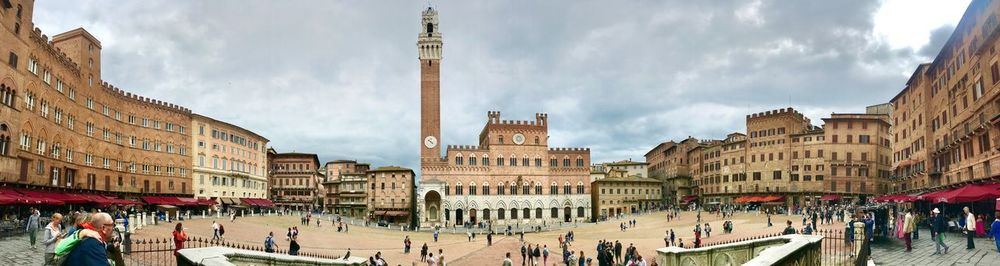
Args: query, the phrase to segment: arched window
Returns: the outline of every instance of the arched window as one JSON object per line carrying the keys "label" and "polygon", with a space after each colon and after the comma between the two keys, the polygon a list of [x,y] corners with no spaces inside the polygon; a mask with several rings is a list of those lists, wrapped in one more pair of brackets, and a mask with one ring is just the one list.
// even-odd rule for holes
{"label": "arched window", "polygon": [[431,23],[427,23],[426,28],[427,33],[433,33],[433,24]]}
{"label": "arched window", "polygon": [[542,208],[539,207],[535,209],[535,218],[540,219],[542,218]]}
{"label": "arched window", "polygon": [[502,220],[504,220],[506,215],[506,210],[503,208],[499,208],[497,211],[497,219]]}
{"label": "arched window", "polygon": [[511,182],[510,188],[511,192],[511,195],[517,195],[518,191],[518,187],[516,182]]}
{"label": "arched window", "polygon": [[578,207],[577,210],[577,217],[579,218],[583,218],[584,216],[585,211],[584,207]]}
{"label": "arched window", "polygon": [[502,181],[501,183],[500,182],[497,186],[497,195],[505,195],[506,188]]}
{"label": "arched window", "polygon": [[526,182],[522,184],[523,190],[523,195],[530,195],[530,193],[531,185]]}
{"label": "arched window", "polygon": [[530,209],[526,207],[522,209],[523,217],[525,219],[530,219],[531,217],[530,213]]}
{"label": "arched window", "polygon": [[462,195],[463,193],[463,187],[461,183],[458,183],[455,187],[455,195]]}
{"label": "arched window", "polygon": [[469,186],[469,195],[475,195],[477,194],[476,191],[477,190],[476,185],[475,183],[471,183]]}
{"label": "arched window", "polygon": [[516,208],[512,208],[511,207],[510,212],[511,219],[517,219],[518,217],[518,210]]}
{"label": "arched window", "polygon": [[541,187],[540,183],[536,183],[535,186],[535,194],[537,195],[541,195],[542,193],[542,185]]}
{"label": "arched window", "polygon": [[550,218],[558,218],[558,208],[554,207],[553,206],[550,210],[551,216]]}
{"label": "arched window", "polygon": [[558,186],[556,182],[552,182],[550,186],[550,194],[553,195],[558,195]]}
{"label": "arched window", "polygon": [[572,194],[571,187],[570,183],[569,182],[565,182],[563,189],[563,194]]}
{"label": "arched window", "polygon": [[585,194],[584,188],[584,184],[582,182],[578,182],[577,187],[577,194]]}

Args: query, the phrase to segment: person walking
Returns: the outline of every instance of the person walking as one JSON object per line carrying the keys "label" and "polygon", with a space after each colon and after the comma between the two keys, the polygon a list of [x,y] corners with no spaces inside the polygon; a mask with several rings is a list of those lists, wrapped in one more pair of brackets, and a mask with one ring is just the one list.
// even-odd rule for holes
{"label": "person walking", "polygon": [[174,244],[174,255],[179,257],[179,250],[183,248],[184,242],[188,241],[188,237],[185,232],[182,223],[176,223],[175,229],[172,233]]}
{"label": "person walking", "polygon": [[437,230],[434,230],[433,234],[434,242],[438,242],[439,232],[439,230],[435,229]]}
{"label": "person walking", "polygon": [[976,228],[975,221],[975,216],[971,212],[968,206],[962,208],[965,215],[965,221],[966,223],[964,233],[966,234],[967,242],[967,251],[975,248],[973,239],[975,232]]}
{"label": "person walking", "polygon": [[1000,250],[1000,211],[999,211],[995,213],[995,219],[992,223],[990,228],[990,233],[993,239],[998,250],[999,252]]}
{"label": "person walking", "polygon": [[614,250],[614,256],[613,261],[616,263],[620,263],[624,262],[622,259],[622,247],[621,243],[617,240],[616,240],[613,248]]}
{"label": "person walking", "polygon": [[219,240],[220,238],[219,228],[219,224],[215,221],[214,220],[211,226],[213,230],[213,235],[212,240]]}
{"label": "person walking", "polygon": [[54,213],[51,218],[51,221],[45,228],[42,244],[45,245],[44,256],[45,265],[52,265],[54,259],[55,253],[55,248],[58,241],[62,239],[62,235],[60,223],[62,220],[62,215],[59,213]]}
{"label": "person walking", "polygon": [[547,247],[547,245],[544,245],[542,252],[543,260],[543,265],[548,265],[547,263],[547,259],[549,256],[549,250]]}
{"label": "person walking", "polygon": [[268,236],[265,239],[264,244],[264,248],[266,253],[274,253],[278,247],[273,239],[273,232],[269,232]]}
{"label": "person walking", "polygon": [[410,253],[411,241],[408,235],[406,235],[404,241],[403,240],[404,246],[404,254],[408,254]]}
{"label": "person walking", "polygon": [[938,209],[934,208],[931,213],[931,227],[932,239],[935,244],[935,251],[934,255],[942,254],[941,249],[943,246],[944,250],[944,254],[946,254],[948,250],[948,246],[944,244],[944,234],[948,228],[945,220]]}
{"label": "person walking", "polygon": [[537,262],[541,259],[542,253],[541,255],[541,250],[539,246],[539,244],[536,244],[534,249],[532,253],[534,259],[533,260],[533,265],[537,264]]}
{"label": "person walking", "polygon": [[27,220],[26,230],[29,235],[30,245],[31,249],[36,249],[36,244],[37,232],[39,228],[40,224],[40,214],[38,210],[33,207],[30,210],[30,214]]}
{"label": "person walking", "polygon": [[446,266],[446,264],[445,257],[443,253],[443,249],[439,249],[438,257],[437,262],[438,264],[436,265]]}
{"label": "person walking", "polygon": [[488,246],[492,246],[492,237],[493,233],[491,232],[490,231],[487,235],[487,242]]}
{"label": "person walking", "polygon": [[420,262],[425,262],[427,258],[428,252],[428,247],[426,243],[425,242],[421,248],[420,256],[421,256]]}
{"label": "person walking", "polygon": [[433,253],[429,253],[428,256],[429,257],[425,260],[428,266],[436,266],[436,258],[435,258]]}
{"label": "person walking", "polygon": [[510,257],[510,252],[507,252],[503,261],[503,266],[513,266],[512,261]]}
{"label": "person walking", "polygon": [[526,253],[527,255],[527,249],[524,243],[522,241],[522,245],[520,251],[521,251],[522,261],[522,266],[528,265],[527,264],[527,258]]}
{"label": "person walking", "polygon": [[905,247],[906,247],[905,252],[912,252],[912,233],[915,227],[914,222],[914,218],[911,213],[911,210],[907,209],[904,218],[904,223],[903,227]]}
{"label": "person walking", "polygon": [[297,236],[295,237],[293,237],[290,241],[288,252],[288,255],[297,255],[299,254],[300,246],[297,241]]}

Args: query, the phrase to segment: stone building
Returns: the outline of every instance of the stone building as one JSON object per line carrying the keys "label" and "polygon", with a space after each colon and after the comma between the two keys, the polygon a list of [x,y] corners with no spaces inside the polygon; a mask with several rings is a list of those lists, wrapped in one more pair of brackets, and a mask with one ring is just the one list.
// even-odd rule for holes
{"label": "stone building", "polygon": [[993,170],[1000,161],[997,150],[1000,134],[998,130],[1000,107],[997,88],[1000,83],[1000,69],[997,52],[998,18],[1000,11],[1000,1],[974,0],[970,4],[953,32],[933,61],[918,66],[901,91],[890,101],[892,105],[893,172],[891,190],[897,193],[909,193],[965,184],[972,182],[994,181],[999,180]]}
{"label": "stone building", "polygon": [[642,162],[637,162],[629,160],[618,161],[596,164],[591,165],[591,174],[590,183],[607,177],[620,177],[631,176],[648,177],[648,163]]}
{"label": "stone building", "polygon": [[270,150],[269,155],[270,171],[268,179],[271,198],[277,208],[293,210],[317,210],[322,206],[322,202],[319,188],[324,174],[319,172],[319,161],[316,154],[298,153],[277,153]]}
{"label": "stone building", "polygon": [[692,195],[693,183],[689,164],[691,160],[688,152],[695,147],[699,145],[698,140],[692,137],[688,138],[679,142],[670,141],[661,143],[645,154],[646,161],[649,165],[649,176],[653,178],[661,180],[661,197],[665,206],[670,206],[677,205],[684,198]]}
{"label": "stone building", "polygon": [[[190,138],[191,111],[177,105],[129,93],[110,84],[101,78],[101,41],[81,27],[49,38],[38,29],[33,29],[34,1],[12,0],[0,6],[0,23],[5,28],[0,35],[0,42],[9,54],[3,56],[6,67],[0,69],[0,132],[0,182],[16,187],[49,187],[134,196],[155,194],[192,196]],[[12,146],[12,139],[18,139],[18,146]]]}
{"label": "stone building", "polygon": [[631,214],[659,209],[660,204],[661,188],[659,180],[635,175],[630,176],[614,176],[594,181],[591,185],[591,192],[592,212],[594,215],[594,220],[605,220],[624,214]]}
{"label": "stone building", "polygon": [[193,188],[195,196],[201,198],[217,199],[224,203],[233,202],[239,202],[239,198],[268,199],[267,176],[267,139],[253,132],[231,124],[198,114],[192,114],[191,133],[191,145],[194,149],[193,160]]}
{"label": "stone building", "polygon": [[384,220],[390,223],[405,224],[411,225],[411,218],[415,217],[416,203],[414,199],[414,193],[416,190],[416,183],[415,174],[411,169],[395,166],[385,166],[367,172],[368,191],[367,192],[369,217],[374,220]]}
{"label": "stone building", "polygon": [[370,168],[370,164],[366,163],[359,163],[353,160],[336,160],[327,163],[322,170],[325,174],[325,179],[322,183],[325,189],[324,200],[325,206],[324,210],[330,213],[354,217],[364,217],[367,213],[366,211],[367,197],[365,188],[367,184],[367,173]]}
{"label": "stone building", "polygon": [[585,148],[549,148],[548,119],[547,114],[536,114],[533,121],[502,120],[500,112],[488,112],[486,123],[479,135],[479,145],[448,145],[443,158],[441,153],[440,118],[440,71],[442,44],[436,9],[428,8],[423,13],[417,44],[421,69],[421,183],[418,195],[418,212],[422,226],[472,224],[484,221],[500,224],[541,224],[546,221],[588,221],[591,209],[589,183],[590,150]]}
{"label": "stone building", "polygon": [[[693,201],[708,205],[734,203],[741,196],[772,196],[772,204],[805,206],[817,203],[825,195],[853,200],[888,190],[887,180],[890,174],[889,120],[886,114],[835,114],[823,119],[824,127],[811,126],[809,118],[790,108],[752,114],[747,116],[747,134],[731,133],[723,140],[698,141],[689,138],[685,156],[681,156],[671,148],[660,149],[660,155],[648,154],[646,158],[660,158],[658,162],[649,162],[653,165],[662,165],[664,175],[684,176],[676,173],[689,173],[693,182],[687,190],[680,186],[672,194],[678,197],[668,202],[682,205]],[[681,147],[675,143],[672,147]]]}

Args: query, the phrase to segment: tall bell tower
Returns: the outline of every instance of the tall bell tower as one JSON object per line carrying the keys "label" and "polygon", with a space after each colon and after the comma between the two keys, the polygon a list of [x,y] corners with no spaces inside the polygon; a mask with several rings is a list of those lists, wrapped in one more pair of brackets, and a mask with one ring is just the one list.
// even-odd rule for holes
{"label": "tall bell tower", "polygon": [[421,32],[418,37],[417,44],[419,55],[420,68],[421,106],[421,136],[420,143],[422,164],[426,162],[437,162],[441,161],[440,136],[440,65],[442,50],[441,32],[439,32],[437,11],[429,6],[422,14]]}

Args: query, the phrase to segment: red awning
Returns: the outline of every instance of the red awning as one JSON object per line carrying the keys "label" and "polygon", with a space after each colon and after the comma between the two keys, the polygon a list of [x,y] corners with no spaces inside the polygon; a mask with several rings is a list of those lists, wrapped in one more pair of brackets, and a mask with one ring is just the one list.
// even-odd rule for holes
{"label": "red awning", "polygon": [[828,194],[823,196],[819,199],[822,201],[831,201],[840,200],[842,197],[840,195],[834,194]]}
{"label": "red awning", "polygon": [[13,205],[19,203],[19,202],[18,198],[1,194],[0,195],[0,205]]}
{"label": "red awning", "polygon": [[188,203],[180,200],[176,197],[162,196],[146,196],[141,199],[151,205],[165,205],[182,206],[186,206]]}
{"label": "red awning", "polygon": [[1000,196],[1000,191],[999,191],[991,186],[970,184],[959,188],[951,190],[935,195],[935,197],[931,198],[931,201],[935,203],[960,203],[971,202],[990,199],[990,200],[994,200]]}
{"label": "red awning", "polygon": [[61,193],[44,191],[26,190],[19,190],[17,191],[29,198],[38,199],[45,199],[59,201],[65,204],[84,204],[89,202],[89,200],[85,198],[79,197],[75,194],[67,193]]}
{"label": "red awning", "polygon": [[786,198],[784,196],[780,196],[768,195],[770,196],[763,197],[761,200],[761,202],[773,202],[782,201]]}

